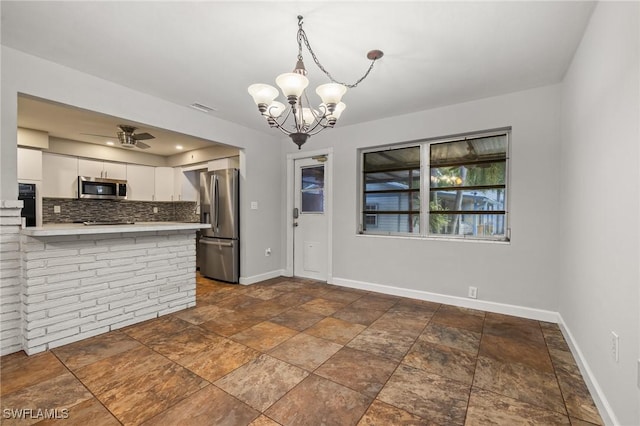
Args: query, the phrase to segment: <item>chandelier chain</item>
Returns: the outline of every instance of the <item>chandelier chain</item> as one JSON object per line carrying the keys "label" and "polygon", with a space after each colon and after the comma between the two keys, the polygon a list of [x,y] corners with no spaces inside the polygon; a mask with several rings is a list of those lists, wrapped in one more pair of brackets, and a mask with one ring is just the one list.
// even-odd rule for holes
{"label": "chandelier chain", "polygon": [[371,63],[368,69],[364,75],[354,83],[350,84],[338,81],[324,68],[318,59],[309,42],[305,32],[302,26],[302,18],[300,15],[298,18],[299,22],[298,23],[299,27],[298,34],[298,48],[299,46],[298,60],[302,60],[302,41],[305,45],[319,69],[325,73],[333,83],[340,84],[348,88],[355,88],[360,83],[368,76],[372,69],[375,63],[378,58],[372,59]]}

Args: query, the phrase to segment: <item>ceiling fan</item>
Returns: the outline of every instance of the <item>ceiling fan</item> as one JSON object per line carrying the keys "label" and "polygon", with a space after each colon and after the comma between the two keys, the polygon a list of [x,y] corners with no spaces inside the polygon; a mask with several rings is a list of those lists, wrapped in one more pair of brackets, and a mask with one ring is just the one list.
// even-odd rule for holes
{"label": "ceiling fan", "polygon": [[[126,125],[120,124],[118,127],[120,131],[117,132],[117,136],[119,141],[120,141],[121,147],[130,149],[136,147],[142,149],[147,149],[151,147],[140,140],[145,140],[154,139],[155,137],[148,133],[134,133],[137,128],[133,126]],[[82,134],[93,136],[103,137],[108,138],[112,138],[112,136],[93,134],[84,133]]]}

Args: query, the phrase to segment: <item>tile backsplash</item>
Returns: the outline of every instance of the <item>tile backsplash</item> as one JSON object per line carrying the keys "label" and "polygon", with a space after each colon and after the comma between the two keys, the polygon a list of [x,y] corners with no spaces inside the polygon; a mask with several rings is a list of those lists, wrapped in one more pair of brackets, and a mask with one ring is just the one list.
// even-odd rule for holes
{"label": "tile backsplash", "polygon": [[[165,221],[190,222],[199,222],[199,217],[196,211],[197,202],[157,202],[118,200],[66,199],[60,198],[43,198],[43,223],[69,223],[87,221],[125,221],[142,222]],[[54,213],[54,206],[60,206],[60,213]],[[154,214],[154,207],[158,209]]]}

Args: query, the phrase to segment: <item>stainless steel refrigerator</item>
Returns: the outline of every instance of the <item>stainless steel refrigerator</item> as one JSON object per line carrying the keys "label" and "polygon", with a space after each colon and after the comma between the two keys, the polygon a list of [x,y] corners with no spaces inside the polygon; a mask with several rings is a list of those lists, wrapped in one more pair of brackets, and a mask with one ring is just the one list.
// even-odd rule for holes
{"label": "stainless steel refrigerator", "polygon": [[198,243],[198,264],[201,274],[214,279],[233,283],[237,283],[239,278],[239,172],[236,168],[207,172],[202,172],[200,176],[200,212],[201,223],[211,224],[211,229],[202,229]]}

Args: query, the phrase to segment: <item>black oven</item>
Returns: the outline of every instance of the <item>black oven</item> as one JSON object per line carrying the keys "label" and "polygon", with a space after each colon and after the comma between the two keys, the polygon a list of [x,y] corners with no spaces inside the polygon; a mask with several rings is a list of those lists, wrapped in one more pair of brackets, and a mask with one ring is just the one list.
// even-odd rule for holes
{"label": "black oven", "polygon": [[36,226],[36,185],[28,183],[19,183],[19,188],[18,199],[23,201],[23,207],[21,211],[21,217],[25,218],[25,226],[30,227]]}
{"label": "black oven", "polygon": [[78,179],[78,198],[85,199],[127,199],[127,180],[120,180],[79,176]]}

